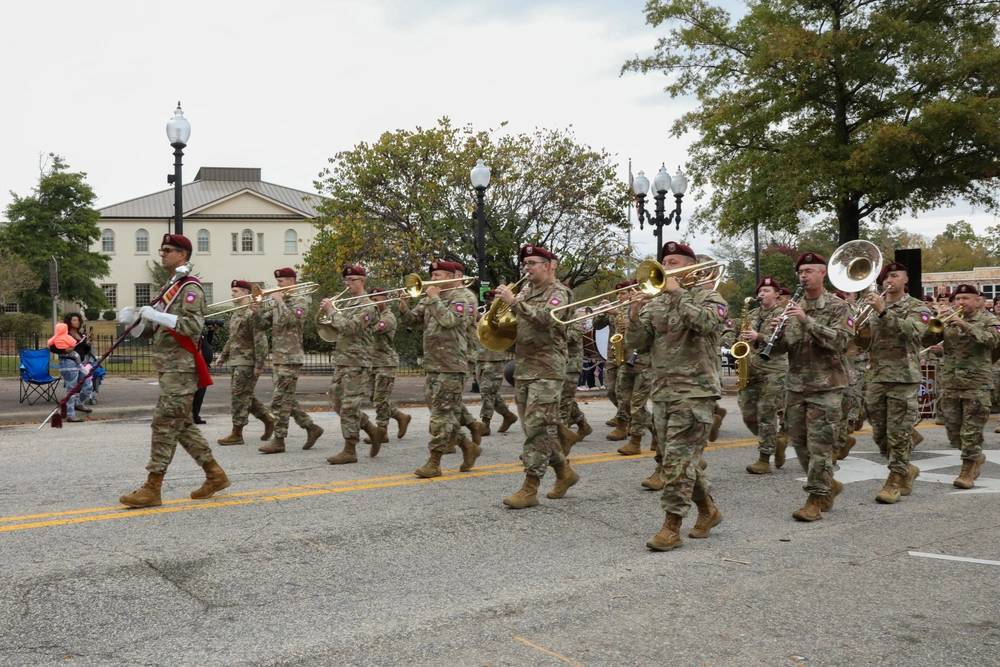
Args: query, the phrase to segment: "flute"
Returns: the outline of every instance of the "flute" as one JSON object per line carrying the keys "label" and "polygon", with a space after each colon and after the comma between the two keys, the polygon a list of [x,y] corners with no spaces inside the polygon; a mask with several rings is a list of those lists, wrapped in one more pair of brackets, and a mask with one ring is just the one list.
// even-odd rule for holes
{"label": "flute", "polygon": [[[785,309],[780,320],[766,346],[759,356],[765,361],[769,361],[771,357],[771,352],[775,342],[782,332],[789,317],[787,314],[788,305]],[[789,304],[798,302],[804,291],[804,283],[800,283]]]}

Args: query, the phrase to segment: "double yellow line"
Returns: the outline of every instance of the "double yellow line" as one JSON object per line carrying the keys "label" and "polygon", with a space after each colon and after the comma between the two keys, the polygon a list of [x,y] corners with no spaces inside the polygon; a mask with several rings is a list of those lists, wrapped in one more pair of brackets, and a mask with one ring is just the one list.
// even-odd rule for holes
{"label": "double yellow line", "polygon": [[[447,471],[440,477],[427,479],[415,477],[411,474],[340,481],[319,484],[250,491],[219,496],[204,500],[177,499],[165,501],[162,507],[130,510],[120,505],[0,518],[0,532],[23,530],[178,512],[214,509],[256,503],[349,492],[433,483],[519,472],[523,471],[523,464],[519,461],[478,467],[470,472]],[[572,466],[577,466],[649,458],[653,456],[651,452],[625,457],[613,451],[593,454],[571,455]],[[707,451],[757,445],[757,438],[724,441],[706,448]]]}

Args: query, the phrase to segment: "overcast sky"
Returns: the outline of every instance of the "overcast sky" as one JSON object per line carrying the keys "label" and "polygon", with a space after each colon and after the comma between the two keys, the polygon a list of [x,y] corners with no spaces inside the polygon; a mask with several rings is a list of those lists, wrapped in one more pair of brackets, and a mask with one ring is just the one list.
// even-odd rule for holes
{"label": "overcast sky", "polygon": [[[264,180],[308,191],[327,158],[388,131],[432,126],[442,115],[479,129],[495,128],[505,120],[514,133],[572,125],[578,140],[615,155],[624,181],[629,158],[651,178],[664,161],[672,174],[684,161],[688,142],[667,136],[671,122],[695,104],[693,99],[672,99],[662,91],[662,75],[618,75],[622,63],[634,54],[649,54],[662,31],[645,25],[642,0],[401,0],[174,1],[167,3],[52,0],[3,4],[0,14],[5,29],[0,48],[5,77],[4,125],[9,129],[0,170],[0,211],[10,203],[9,190],[26,196],[37,181],[39,152],[62,154],[74,170],[85,171],[102,207],[164,188],[174,160],[163,129],[179,99],[193,128],[185,156],[185,183],[203,166],[261,166]],[[965,219],[979,232],[998,220],[962,206],[900,221],[909,229],[933,236],[950,221]],[[633,236],[640,253],[653,252],[653,235],[636,227]],[[698,250],[710,251],[708,237],[691,239]],[[685,198],[685,219],[695,202]]]}

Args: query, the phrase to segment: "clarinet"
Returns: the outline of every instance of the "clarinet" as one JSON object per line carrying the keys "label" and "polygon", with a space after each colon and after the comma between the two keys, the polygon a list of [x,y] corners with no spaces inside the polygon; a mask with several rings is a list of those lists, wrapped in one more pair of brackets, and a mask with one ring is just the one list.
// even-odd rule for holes
{"label": "clarinet", "polygon": [[[783,312],[780,320],[766,346],[759,356],[763,361],[769,361],[771,357],[771,352],[774,344],[783,331],[785,325],[788,319],[786,312]],[[804,283],[800,283],[789,304],[798,302],[804,291]],[[787,305],[785,311],[787,311]]]}

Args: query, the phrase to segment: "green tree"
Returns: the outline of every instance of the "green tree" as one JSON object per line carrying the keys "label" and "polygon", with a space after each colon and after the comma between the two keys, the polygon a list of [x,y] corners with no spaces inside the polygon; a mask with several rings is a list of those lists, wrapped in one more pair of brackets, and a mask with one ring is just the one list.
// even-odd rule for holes
{"label": "green tree", "polygon": [[100,237],[99,220],[101,215],[91,207],[97,196],[85,181],[86,173],[72,172],[60,156],[49,154],[51,164],[42,173],[32,195],[25,197],[12,193],[13,200],[5,211],[9,223],[0,228],[0,246],[17,249],[18,254],[32,269],[39,288],[21,292],[17,297],[25,311],[42,314],[51,313],[51,299],[49,295],[49,256],[58,260],[60,300],[80,302],[86,306],[105,308],[107,303],[102,291],[94,281],[110,274],[108,257],[88,250]]}
{"label": "green tree", "polygon": [[15,302],[19,293],[36,289],[40,282],[27,263],[11,251],[6,249],[0,249],[0,305]]}
{"label": "green tree", "polygon": [[1000,158],[1000,50],[997,45],[1000,3],[970,0],[746,0],[747,13],[735,23],[727,12],[707,0],[649,0],[644,11],[649,25],[673,24],[669,34],[658,41],[653,55],[628,60],[622,71],[661,71],[671,77],[665,90],[673,96],[695,94],[701,106],[674,122],[674,135],[697,131],[689,166],[694,186],[712,186],[710,198],[694,215],[695,225],[716,226],[725,234],[747,229],[757,220],[768,229],[796,232],[805,217],[836,223],[839,243],[860,237],[862,220],[892,221],[905,211],[924,211],[964,199],[991,211],[1000,208],[996,180]]}

